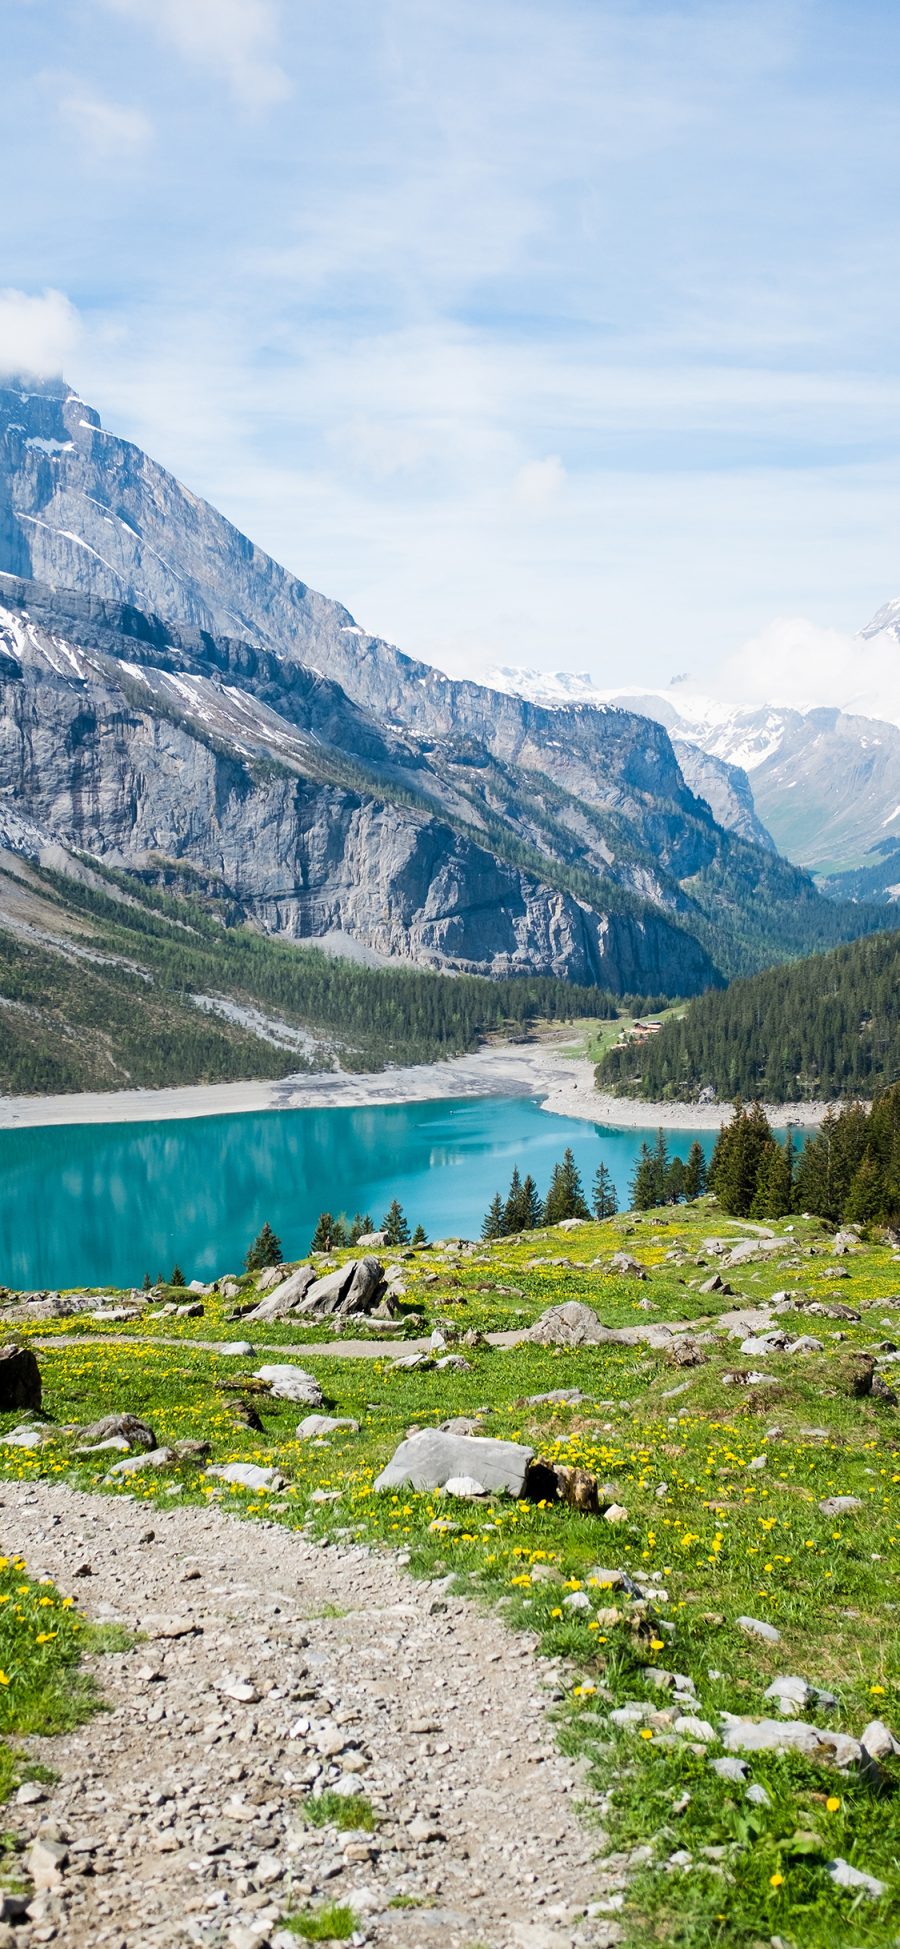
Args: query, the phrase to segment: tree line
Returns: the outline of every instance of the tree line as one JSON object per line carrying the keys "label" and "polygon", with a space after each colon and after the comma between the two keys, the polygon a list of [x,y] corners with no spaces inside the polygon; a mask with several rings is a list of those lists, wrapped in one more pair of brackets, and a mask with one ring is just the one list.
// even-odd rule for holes
{"label": "tree line", "polygon": [[491,1201],[483,1221],[481,1235],[484,1240],[493,1240],[531,1230],[542,1225],[555,1225],[566,1219],[601,1219],[613,1216],[618,1211],[618,1199],[608,1167],[601,1161],[594,1176],[590,1207],[587,1201],[582,1179],[571,1148],[567,1147],[561,1161],[554,1165],[548,1190],[542,1199],[532,1174],[521,1177],[518,1167],[514,1167],[506,1197],[498,1192]]}
{"label": "tree line", "polygon": [[829,1110],[817,1132],[809,1137],[798,1152],[790,1131],[783,1144],[777,1141],[759,1101],[747,1107],[738,1098],[732,1121],[721,1128],[709,1166],[709,1186],[726,1212],[743,1217],[780,1218],[794,1211],[812,1214],[833,1223],[896,1224],[900,1218],[900,1085],[894,1085],[876,1097],[870,1109],[857,1101]]}
{"label": "tree line", "polygon": [[900,931],[878,933],[828,952],[737,981],[724,990],[711,990],[665,1022],[653,1039],[610,1048],[597,1067],[598,1085],[652,1100],[693,1100],[704,1087],[724,1101],[742,1098],[784,1102],[865,1095],[900,1078],[900,1013],[895,1002],[900,986]]}

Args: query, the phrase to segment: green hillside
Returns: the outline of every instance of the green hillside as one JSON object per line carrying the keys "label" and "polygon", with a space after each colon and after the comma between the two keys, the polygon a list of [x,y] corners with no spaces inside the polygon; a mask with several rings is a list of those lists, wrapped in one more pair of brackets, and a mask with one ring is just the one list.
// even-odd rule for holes
{"label": "green hillside", "polygon": [[672,1014],[652,1040],[611,1047],[596,1068],[600,1086],[647,1099],[693,1100],[703,1088],[712,1088],[719,1099],[761,1096],[776,1103],[863,1094],[900,1077],[900,932],[879,933],[827,952],[733,982],[726,990],[709,992],[676,1016]]}

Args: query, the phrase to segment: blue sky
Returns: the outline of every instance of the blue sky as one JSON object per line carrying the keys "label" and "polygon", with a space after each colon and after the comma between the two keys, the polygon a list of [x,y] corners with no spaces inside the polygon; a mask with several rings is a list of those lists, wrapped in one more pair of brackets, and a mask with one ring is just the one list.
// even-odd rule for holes
{"label": "blue sky", "polygon": [[3,58],[0,362],[60,367],[109,424],[139,441],[305,579],[345,601],[368,627],[451,669],[476,673],[498,662],[587,669],[605,684],[657,684],[685,668],[711,684],[748,667],[742,645],[759,638],[758,683],[791,652],[801,689],[900,583],[900,258],[899,9],[887,0],[777,0],[610,4],[601,0],[115,0],[0,0]]}

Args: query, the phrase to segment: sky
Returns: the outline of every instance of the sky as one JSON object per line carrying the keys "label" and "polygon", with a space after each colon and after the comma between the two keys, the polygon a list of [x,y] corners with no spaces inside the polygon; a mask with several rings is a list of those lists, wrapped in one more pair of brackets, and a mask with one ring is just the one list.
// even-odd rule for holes
{"label": "sky", "polygon": [[886,0],[383,0],[0,0],[4,111],[0,131],[0,367],[64,373],[110,427],[138,442],[308,582],[345,602],[367,628],[454,672],[478,675],[498,663],[586,671],[603,686],[658,686],[677,674],[756,702],[778,681],[787,701],[836,701],[853,676],[853,633],[900,590],[900,132],[896,110],[900,8]]}

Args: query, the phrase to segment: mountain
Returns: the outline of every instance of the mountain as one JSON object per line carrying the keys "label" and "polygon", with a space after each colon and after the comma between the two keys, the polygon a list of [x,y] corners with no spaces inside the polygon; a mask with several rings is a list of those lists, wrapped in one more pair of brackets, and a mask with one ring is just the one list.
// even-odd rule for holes
{"label": "mountain", "polygon": [[900,930],[876,934],[827,953],[732,983],[725,992],[708,992],[679,1015],[668,1016],[658,1034],[645,1042],[627,1042],[609,1049],[597,1069],[599,1084],[652,1100],[674,1097],[690,1101],[707,1089],[724,1102],[737,1095],[780,1102],[869,1095],[900,1076],[900,1015],[895,1004],[900,984]]}
{"label": "mountain", "polygon": [[877,917],[820,900],[807,877],[749,839],[723,830],[685,782],[666,730],[628,709],[577,700],[561,709],[448,678],[365,632],[341,605],[307,588],[136,447],[103,429],[95,412],[61,382],[34,389],[10,382],[0,390],[0,585],[4,609],[0,664],[0,804],[52,842],[172,882],[180,877],[266,930],[301,940],[332,938],[355,952],[456,970],[559,975],[624,992],[694,993],[724,976],[870,928]]}
{"label": "mountain", "polygon": [[[643,712],[668,728],[686,783],[710,804],[718,823],[759,843],[775,845],[780,852],[816,874],[829,894],[851,898],[894,898],[879,868],[879,847],[886,833],[900,832],[900,726],[838,708],[810,707],[804,710],[775,706],[733,709],[674,684],[663,691],[610,693],[597,690],[586,676],[572,679],[575,695]],[[542,673],[500,670],[492,680],[518,684],[522,695],[549,701],[567,695],[567,681],[557,672],[545,680]],[[900,601],[882,609],[861,636],[900,643]],[[841,876],[853,871],[855,891]],[[872,868],[871,879],[859,879],[859,871]]]}

